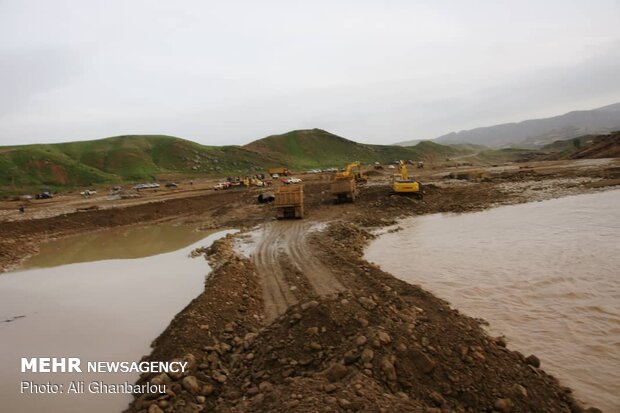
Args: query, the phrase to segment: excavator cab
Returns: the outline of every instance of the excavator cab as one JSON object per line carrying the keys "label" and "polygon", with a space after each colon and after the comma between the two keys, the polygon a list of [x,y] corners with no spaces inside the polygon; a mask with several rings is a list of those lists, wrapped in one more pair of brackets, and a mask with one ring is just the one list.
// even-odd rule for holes
{"label": "excavator cab", "polygon": [[347,179],[351,178],[355,179],[355,183],[363,183],[367,182],[368,178],[360,169],[360,161],[349,163],[346,168],[344,172],[338,172],[336,175],[336,179]]}

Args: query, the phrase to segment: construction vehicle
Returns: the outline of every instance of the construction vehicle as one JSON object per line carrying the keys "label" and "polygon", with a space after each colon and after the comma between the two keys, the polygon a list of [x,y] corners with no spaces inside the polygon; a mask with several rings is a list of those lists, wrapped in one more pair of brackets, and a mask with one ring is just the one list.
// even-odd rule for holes
{"label": "construction vehicle", "polygon": [[274,177],[274,175],[283,176],[288,176],[290,172],[287,168],[283,167],[273,167],[275,168],[270,168],[269,167],[268,172],[270,176]]}
{"label": "construction vehicle", "polygon": [[368,178],[360,169],[360,161],[349,163],[343,172],[338,172],[336,175],[336,179],[345,179],[351,177],[353,177],[357,183],[362,183],[367,182]]}
{"label": "construction vehicle", "polygon": [[401,160],[399,163],[399,174],[394,174],[392,178],[392,188],[395,194],[410,194],[415,195],[421,198],[422,197],[421,184],[411,177],[409,177],[407,169],[405,162]]}
{"label": "construction vehicle", "polygon": [[354,202],[357,195],[357,185],[355,180],[352,176],[347,178],[337,178],[331,183],[330,190],[331,193],[334,198],[334,203]]}
{"label": "construction vehicle", "polygon": [[282,185],[276,191],[274,204],[276,211],[276,215],[277,219],[294,218],[298,219],[303,218],[304,210],[304,204],[303,185]]}

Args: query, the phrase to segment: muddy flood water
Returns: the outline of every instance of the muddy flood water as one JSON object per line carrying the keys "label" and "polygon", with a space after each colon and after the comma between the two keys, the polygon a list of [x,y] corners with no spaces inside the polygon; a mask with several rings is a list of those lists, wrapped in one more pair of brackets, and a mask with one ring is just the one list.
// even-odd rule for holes
{"label": "muddy flood water", "polygon": [[620,190],[605,192],[511,206],[505,206],[477,213],[447,215],[439,214],[407,219],[398,223],[402,230],[380,236],[367,249],[366,258],[405,281],[419,285],[451,303],[453,307],[468,315],[485,319],[490,323],[489,331],[493,336],[504,334],[511,349],[539,356],[543,369],[559,378],[563,384],[573,388],[577,397],[607,412],[620,412]]}
{"label": "muddy flood water", "polygon": [[[185,226],[160,225],[125,229],[115,229],[53,241],[42,246],[40,254],[29,259],[21,269],[0,276],[0,410],[19,413],[44,412],[82,413],[87,412],[122,412],[132,397],[126,394],[58,394],[54,395],[20,394],[20,382],[63,384],[65,391],[71,381],[102,381],[107,384],[135,382],[138,373],[85,373],[86,361],[139,361],[142,356],[150,352],[150,344],[166,327],[174,316],[202,291],[204,280],[210,269],[203,257],[190,258],[188,253],[200,246],[207,246],[230,231],[211,233]],[[83,373],[20,373],[21,357],[81,357]]]}

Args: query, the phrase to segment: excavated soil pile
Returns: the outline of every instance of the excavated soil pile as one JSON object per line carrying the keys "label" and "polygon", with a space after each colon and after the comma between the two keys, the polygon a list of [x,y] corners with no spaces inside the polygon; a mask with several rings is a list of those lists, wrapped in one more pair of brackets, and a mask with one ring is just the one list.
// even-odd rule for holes
{"label": "excavated soil pile", "polygon": [[156,341],[150,360],[181,358],[190,361],[191,371],[181,376],[143,376],[141,380],[168,384],[167,394],[139,397],[126,412],[147,413],[217,411],[226,412],[339,412],[354,411],[377,412],[400,411],[417,412],[576,412],[584,410],[570,397],[570,392],[542,370],[536,356],[527,357],[507,349],[504,340],[488,337],[477,321],[449,308],[448,304],[419,288],[400,281],[361,259],[362,247],[373,236],[352,223],[338,222],[314,236],[311,242],[322,247],[314,251],[323,263],[337,269],[333,275],[348,289],[330,296],[315,296],[294,305],[268,325],[260,326],[263,316],[260,290],[252,262],[238,257],[232,252],[230,239],[216,243],[208,252],[211,261],[218,264],[202,295],[188,306]]}

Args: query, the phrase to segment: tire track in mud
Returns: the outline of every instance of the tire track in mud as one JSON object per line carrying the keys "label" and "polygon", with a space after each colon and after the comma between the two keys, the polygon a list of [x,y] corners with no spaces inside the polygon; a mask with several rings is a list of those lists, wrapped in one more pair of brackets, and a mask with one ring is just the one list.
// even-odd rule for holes
{"label": "tire track in mud", "polygon": [[262,236],[258,243],[254,257],[254,262],[262,284],[266,318],[268,322],[272,321],[285,311],[290,306],[298,302],[292,292],[284,274],[281,254],[285,254],[290,261],[308,281],[317,295],[325,295],[336,293],[345,289],[326,266],[321,263],[312,253],[308,245],[306,236],[312,224],[306,222],[292,221],[279,221],[264,225],[262,232]]}
{"label": "tire track in mud", "polygon": [[286,243],[285,248],[294,265],[302,272],[318,295],[326,295],[345,290],[343,286],[335,277],[330,270],[317,259],[312,253],[309,248],[306,237],[311,225],[297,221],[292,223],[289,229],[286,233]]}
{"label": "tire track in mud", "polygon": [[258,243],[254,258],[254,262],[262,285],[265,314],[268,322],[273,320],[286,311],[289,306],[295,304],[297,301],[285,279],[279,260],[279,239],[283,233],[282,228],[278,228],[276,224],[267,224],[262,231],[262,237]]}

